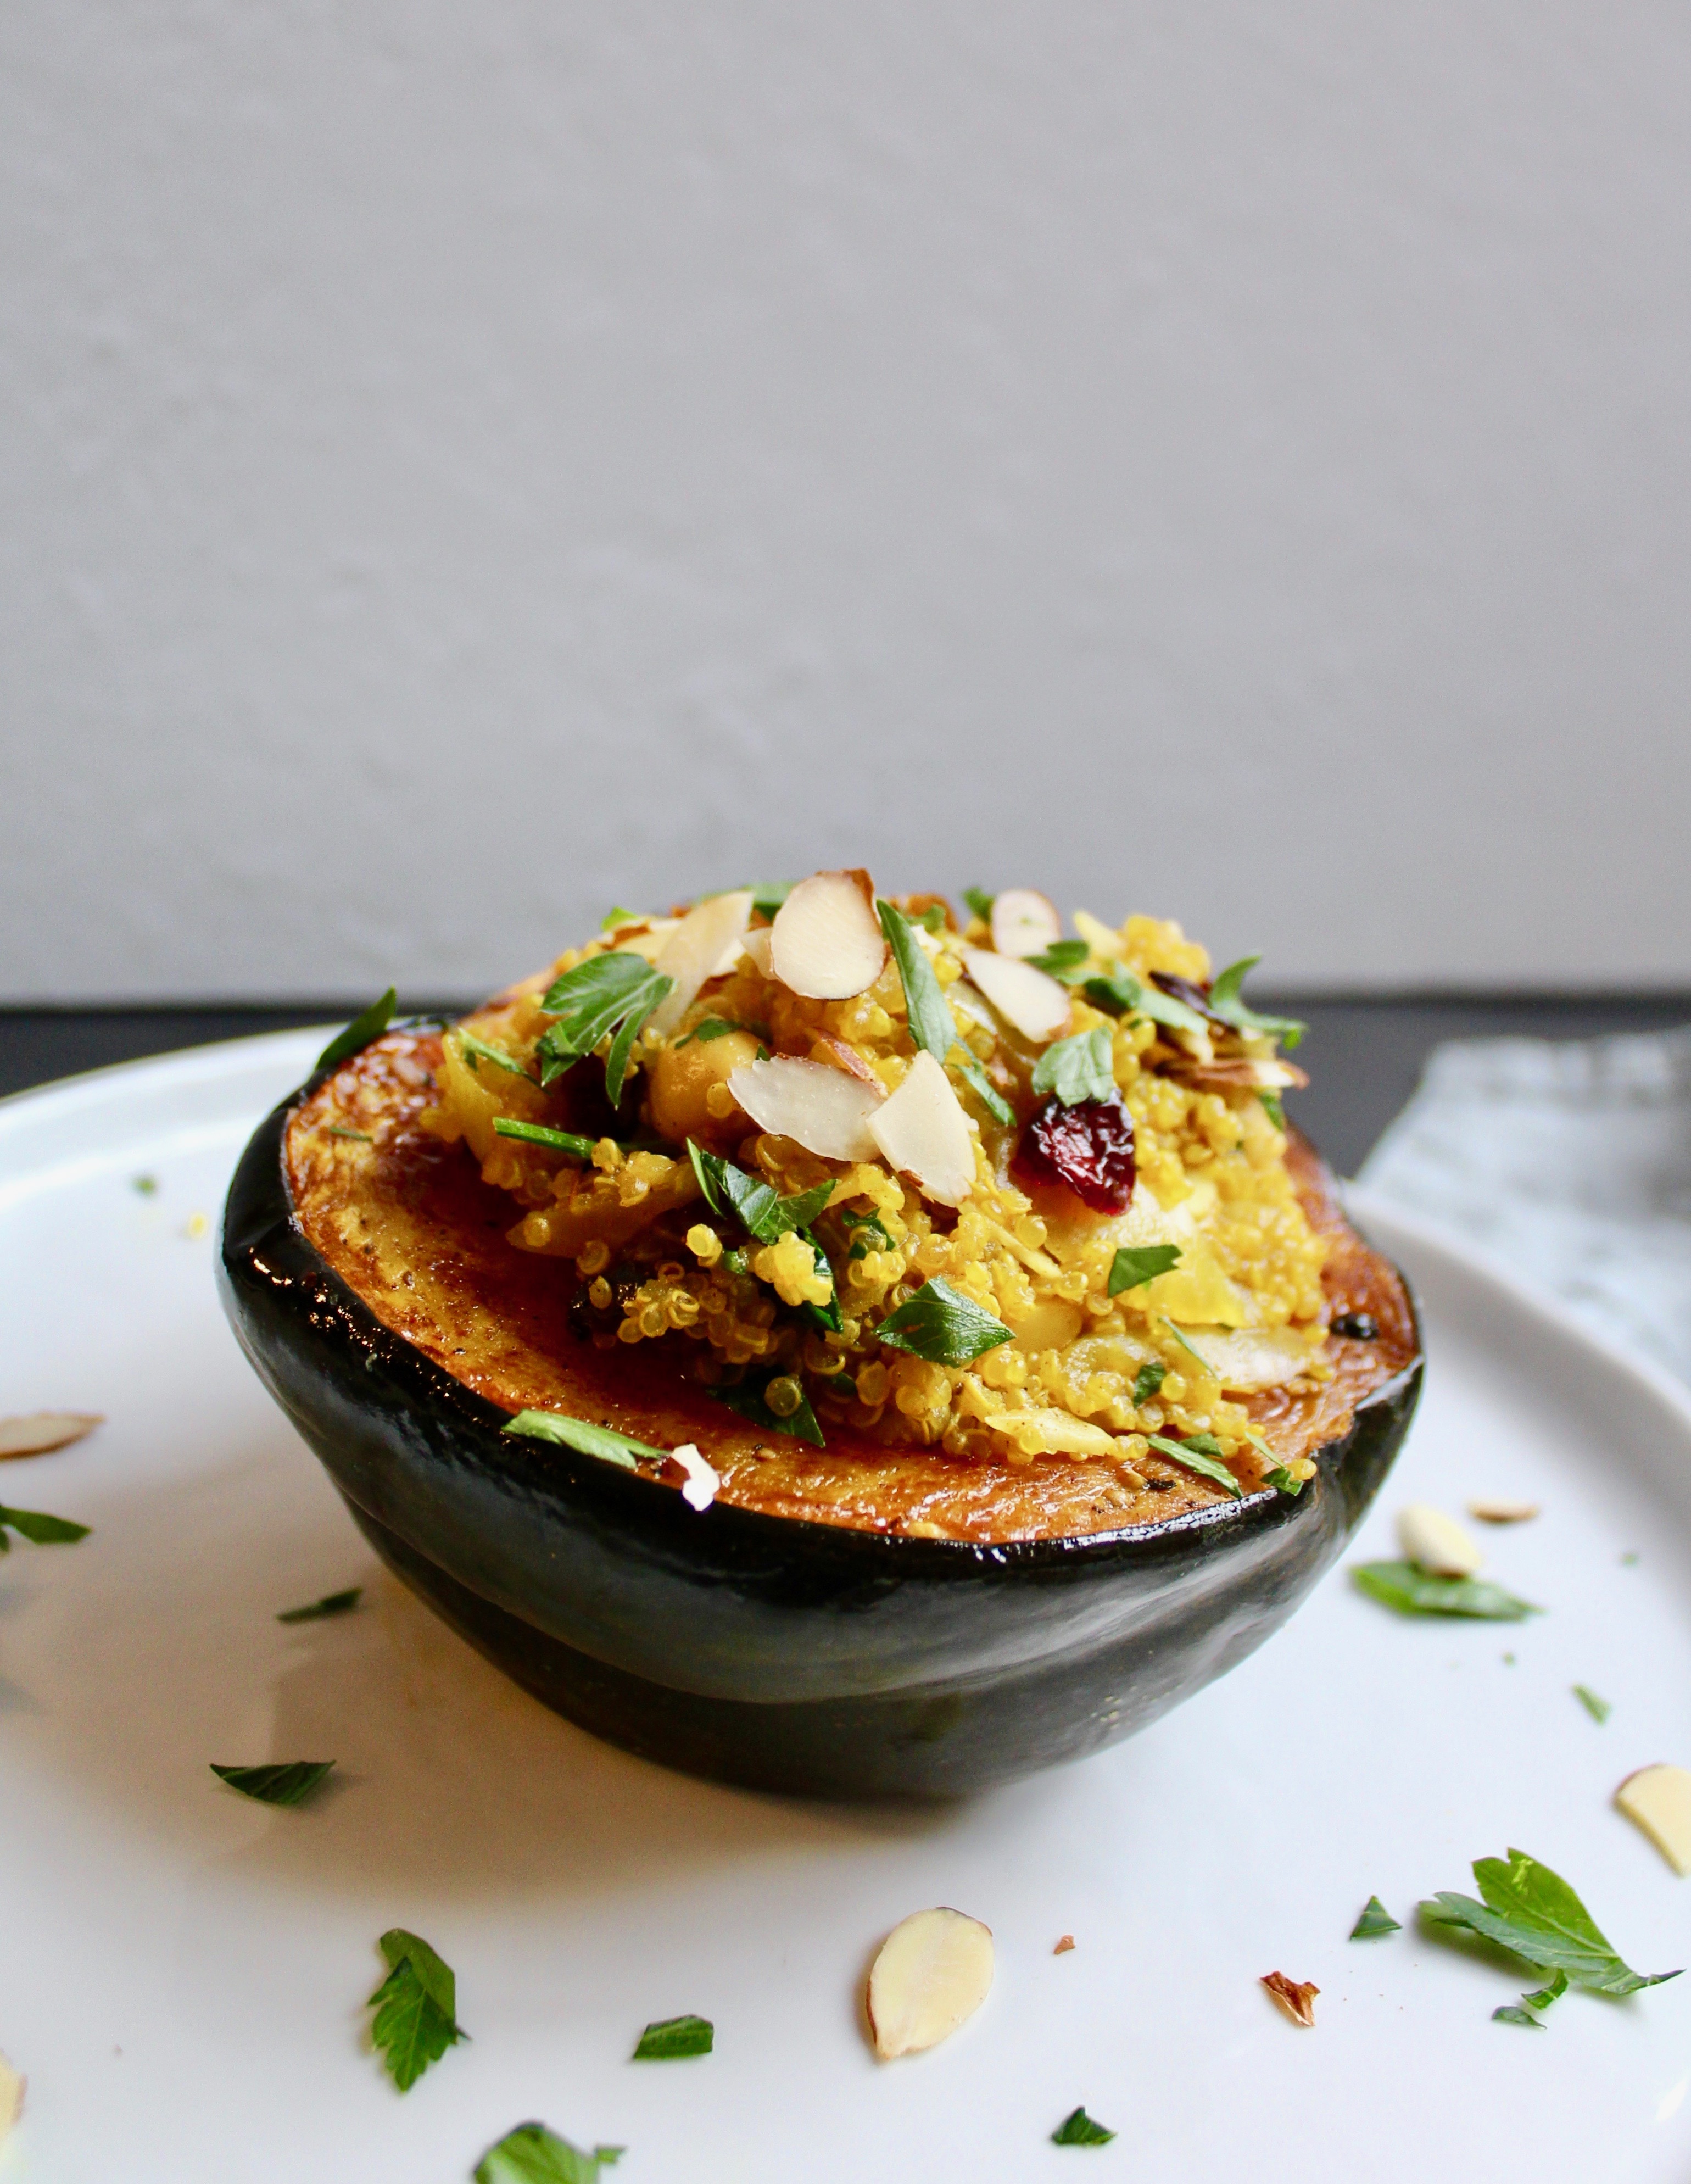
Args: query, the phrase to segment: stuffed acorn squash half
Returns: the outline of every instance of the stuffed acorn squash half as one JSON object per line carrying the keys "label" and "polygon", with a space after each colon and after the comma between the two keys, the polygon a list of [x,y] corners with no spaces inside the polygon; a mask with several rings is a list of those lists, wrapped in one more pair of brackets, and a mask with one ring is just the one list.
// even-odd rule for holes
{"label": "stuffed acorn squash half", "polygon": [[1283,1122],[1298,1026],[1259,1015],[1172,924],[1060,918],[1039,894],[971,894],[965,922],[938,896],[879,900],[864,872],[832,872],[786,889],[730,890],[661,917],[614,913],[602,935],[452,1027],[362,1019],[253,1138],[228,1199],[220,1267],[228,1310],[253,1363],[325,1464],[377,1553],[467,1638],[544,1702],[612,1741],[674,1765],[757,1786],[829,1795],[950,1796],[1087,1753],[1124,1736],[1242,1658],[1282,1621],[1339,1551],[1396,1454],[1420,1390],[1418,1332],[1405,1284],[1347,1224],[1318,1159]]}

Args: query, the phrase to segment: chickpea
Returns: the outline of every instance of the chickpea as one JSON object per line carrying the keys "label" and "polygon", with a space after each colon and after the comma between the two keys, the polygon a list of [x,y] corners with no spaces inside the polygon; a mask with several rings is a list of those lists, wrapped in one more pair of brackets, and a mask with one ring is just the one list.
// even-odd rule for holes
{"label": "chickpea", "polygon": [[731,1104],[725,1117],[715,1115],[708,1097],[715,1087],[724,1087],[732,1070],[756,1061],[759,1043],[753,1034],[737,1031],[709,1041],[693,1039],[681,1046],[665,1048],[656,1058],[650,1072],[649,1112],[652,1125],[664,1138],[678,1144],[691,1137],[714,1151],[737,1142],[747,1127],[746,1118]]}

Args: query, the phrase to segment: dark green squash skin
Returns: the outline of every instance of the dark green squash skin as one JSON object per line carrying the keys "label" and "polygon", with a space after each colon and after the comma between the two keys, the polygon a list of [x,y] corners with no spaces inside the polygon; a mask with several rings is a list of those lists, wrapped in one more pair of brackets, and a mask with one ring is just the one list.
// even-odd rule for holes
{"label": "dark green squash skin", "polygon": [[308,1243],[292,1214],[283,1158],[286,1121],[313,1082],[268,1117],[242,1156],[225,1209],[219,1283],[235,1331],[259,1375],[325,1467],[370,1545],[402,1580],[509,1676],[554,1709],[612,1742],[676,1768],[764,1790],[838,1797],[945,1797],[975,1791],[1101,1749],[1146,1724],[1246,1657],[1288,1616],[1338,1555],[1374,1496],[1407,1431],[1421,1388],[1421,1357],[1360,1406],[1349,1430],[1316,1452],[1319,1474],[1295,1500],[1269,1490],[1146,1529],[995,1546],[890,1535],[776,1517],[720,1502],[695,1513],[675,1489],[560,1447],[503,1435],[507,1416],[383,1325]]}

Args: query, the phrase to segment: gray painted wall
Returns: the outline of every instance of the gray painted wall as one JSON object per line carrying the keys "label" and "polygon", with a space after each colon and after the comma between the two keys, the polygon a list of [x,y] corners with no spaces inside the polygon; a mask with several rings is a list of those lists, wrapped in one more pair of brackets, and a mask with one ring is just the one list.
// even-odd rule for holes
{"label": "gray painted wall", "polygon": [[1115,917],[1133,906],[1177,916],[1225,956],[1260,947],[1281,984],[1691,980],[1687,677],[1691,661],[1691,17],[1669,5],[1423,0],[1416,7],[854,0],[852,5],[162,0],[124,7],[14,0],[0,16],[0,998],[335,994],[478,989],[548,956],[604,908],[836,861],[869,862],[885,887],[1029,882]]}

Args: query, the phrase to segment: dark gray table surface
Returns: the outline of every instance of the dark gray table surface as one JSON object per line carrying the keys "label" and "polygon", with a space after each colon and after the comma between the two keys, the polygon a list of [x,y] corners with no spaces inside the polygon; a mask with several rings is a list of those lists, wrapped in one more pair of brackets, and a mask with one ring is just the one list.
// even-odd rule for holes
{"label": "dark gray table surface", "polygon": [[[1444,996],[1304,998],[1265,994],[1251,996],[1257,1005],[1303,1017],[1311,1028],[1295,1059],[1310,1071],[1311,1085],[1288,1099],[1288,1110],[1341,1173],[1353,1173],[1390,1120],[1410,1098],[1427,1053],[1443,1039],[1508,1034],[1571,1039],[1691,1023],[1691,994],[1521,996],[1498,993]],[[343,1003],[282,1008],[224,1006],[0,1010],[0,1095],[112,1063],[213,1041],[346,1017]],[[413,1001],[408,1006],[459,1011],[462,1005]]]}

